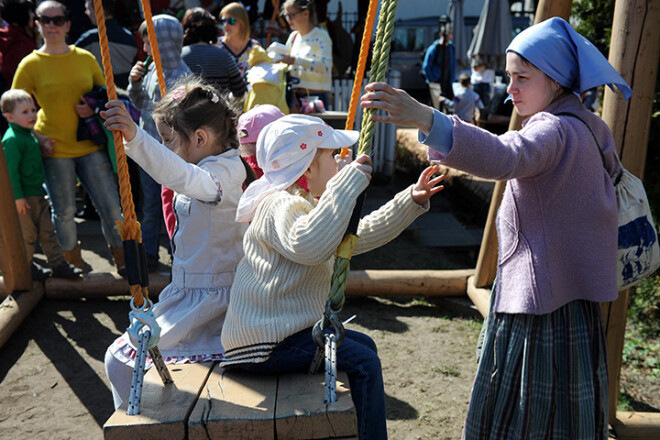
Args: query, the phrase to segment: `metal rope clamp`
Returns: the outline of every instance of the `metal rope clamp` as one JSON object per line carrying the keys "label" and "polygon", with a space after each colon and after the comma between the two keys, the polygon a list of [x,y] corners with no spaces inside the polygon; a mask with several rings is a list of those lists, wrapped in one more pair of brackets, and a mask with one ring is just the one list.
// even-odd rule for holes
{"label": "metal rope clamp", "polygon": [[[336,401],[336,350],[343,341],[345,334],[345,330],[343,324],[332,310],[329,301],[326,307],[323,318],[316,323],[312,331],[312,336],[317,346],[317,350],[315,355],[309,372],[312,374],[317,372],[325,359],[325,403],[329,404]],[[331,327],[335,331],[325,331]]]}
{"label": "metal rope clamp", "polygon": [[325,330],[331,327],[334,331],[336,342],[336,347],[340,346],[345,336],[345,330],[343,325],[336,314],[329,308],[329,303],[328,303],[322,319],[315,324],[312,330],[312,335],[313,339],[317,345],[317,350],[311,366],[309,372],[311,374],[318,372],[324,357],[325,349]]}
{"label": "metal rope clamp", "polygon": [[147,343],[147,349],[151,350],[156,347],[159,340],[161,330],[156,321],[156,317],[151,310],[152,303],[150,300],[146,299],[141,307],[134,306],[134,297],[130,302],[131,312],[129,312],[129,318],[131,322],[131,326],[127,328],[127,332],[131,341],[135,347],[137,347],[140,339],[140,334],[147,330],[150,330],[150,337]]}
{"label": "metal rope clamp", "polygon": [[312,332],[313,339],[319,348],[324,349],[325,341],[324,330],[332,327],[336,336],[336,345],[340,346],[345,336],[345,330],[343,325],[337,315],[326,307],[323,318],[314,325]]}

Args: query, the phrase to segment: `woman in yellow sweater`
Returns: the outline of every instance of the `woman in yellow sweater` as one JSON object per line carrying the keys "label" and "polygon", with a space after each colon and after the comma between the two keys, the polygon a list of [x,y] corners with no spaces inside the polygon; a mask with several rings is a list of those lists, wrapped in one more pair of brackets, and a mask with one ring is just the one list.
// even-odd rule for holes
{"label": "woman in yellow sweater", "polygon": [[45,179],[53,210],[52,216],[58,240],[68,261],[79,268],[83,268],[74,215],[76,210],[75,199],[76,177],[83,184],[101,218],[102,230],[118,269],[123,267],[122,241],[115,222],[121,220],[121,211],[119,197],[107,151],[88,140],[78,141],[76,137],[79,111],[82,115],[88,106],[81,103],[81,97],[96,85],[105,86],[103,74],[95,58],[91,53],[66,43],[66,35],[71,25],[66,7],[57,1],[48,0],[41,3],[36,10],[38,28],[44,40],[43,46],[26,56],[18,66],[11,88],[24,89],[35,97],[40,107],[37,123],[34,128],[41,144],[46,147],[48,157],[44,157]]}

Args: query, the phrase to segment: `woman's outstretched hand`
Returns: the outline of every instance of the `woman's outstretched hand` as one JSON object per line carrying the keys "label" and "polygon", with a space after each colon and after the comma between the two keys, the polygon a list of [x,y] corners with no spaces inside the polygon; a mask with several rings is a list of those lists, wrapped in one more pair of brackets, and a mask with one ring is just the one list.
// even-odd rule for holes
{"label": "woman's outstretched hand", "polygon": [[101,117],[105,119],[105,127],[111,131],[118,130],[123,134],[124,140],[128,142],[134,138],[137,130],[134,122],[122,101],[118,100],[111,100],[106,105],[107,110],[100,112]]}
{"label": "woman's outstretched hand", "polygon": [[437,185],[446,178],[444,174],[439,175],[438,177],[432,178],[432,177],[438,170],[438,165],[433,165],[423,170],[416,184],[412,188],[412,197],[415,202],[420,205],[424,205],[433,195],[444,189],[444,185]]}
{"label": "woman's outstretched hand", "polygon": [[426,135],[430,132],[433,121],[433,109],[417,101],[402,89],[395,89],[385,82],[369,83],[364,89],[368,92],[361,97],[361,107],[366,108],[370,108],[378,110],[382,109],[386,111],[388,115],[379,115],[374,113],[371,118],[375,121],[392,123],[396,125],[418,128]]}

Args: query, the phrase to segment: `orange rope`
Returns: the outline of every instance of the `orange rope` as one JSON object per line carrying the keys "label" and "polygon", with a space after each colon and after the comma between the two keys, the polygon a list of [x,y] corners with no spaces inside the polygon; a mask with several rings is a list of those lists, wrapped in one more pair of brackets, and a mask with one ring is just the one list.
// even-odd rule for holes
{"label": "orange rope", "polygon": [[[361,89],[367,61],[376,13],[378,0],[370,0],[361,43],[360,53],[350,101],[349,110],[345,127],[346,130],[352,130],[355,122],[355,117],[357,109],[358,97]],[[345,157],[348,153],[348,148],[342,148],[340,156]]]}
{"label": "orange rope", "polygon": [[[120,196],[124,222],[116,222],[123,240],[136,240],[139,244],[142,240],[140,225],[137,220],[131,190],[130,179],[126,157],[124,149],[121,131],[113,131],[113,137],[116,155],[120,192]],[[108,99],[113,100],[117,98],[109,51],[109,47],[102,3],[102,0],[94,0],[95,9],[104,73],[107,87]],[[143,298],[148,298],[148,289],[139,285],[131,285],[130,289],[135,305],[139,307],[143,304]]]}
{"label": "orange rope", "polygon": [[160,55],[158,48],[158,44],[154,27],[151,9],[149,0],[141,0],[141,2],[147,27],[147,31],[155,67],[160,90],[161,97],[165,96],[167,91]]}

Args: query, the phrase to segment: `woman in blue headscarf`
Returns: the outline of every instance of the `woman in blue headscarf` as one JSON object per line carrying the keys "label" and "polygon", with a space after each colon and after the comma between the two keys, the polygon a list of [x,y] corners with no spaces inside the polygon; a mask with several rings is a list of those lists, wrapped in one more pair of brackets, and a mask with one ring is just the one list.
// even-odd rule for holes
{"label": "woman in blue headscarf", "polygon": [[584,107],[577,94],[599,85],[617,86],[627,100],[633,92],[597,49],[561,18],[552,18],[522,31],[507,49],[508,92],[518,113],[525,118],[522,129],[497,136],[417,102],[406,93],[381,82],[368,85],[361,106],[386,110],[388,115],[373,115],[374,120],[419,128],[419,140],[429,146],[429,159],[487,179],[508,181],[496,219],[499,244],[497,276],[492,295],[490,313],[484,325],[485,334],[463,434],[464,439],[607,438],[608,401],[605,337],[599,303],[617,298],[616,270],[617,240],[617,211],[613,181],[622,170],[612,135],[605,122]]}

